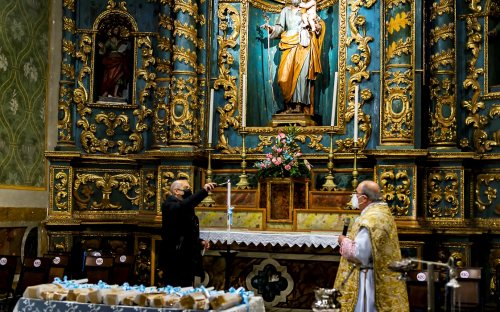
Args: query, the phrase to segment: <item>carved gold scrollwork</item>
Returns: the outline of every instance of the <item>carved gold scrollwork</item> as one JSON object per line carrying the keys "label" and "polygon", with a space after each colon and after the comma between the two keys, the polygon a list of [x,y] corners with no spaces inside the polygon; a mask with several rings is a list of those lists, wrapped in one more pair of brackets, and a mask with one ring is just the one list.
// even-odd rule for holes
{"label": "carved gold scrollwork", "polygon": [[155,65],[155,59],[150,36],[142,36],[137,38],[137,42],[138,46],[141,50],[142,58],[142,68],[137,71],[137,78],[140,78],[145,81],[145,86],[140,92],[140,101],[141,105],[145,105],[146,99],[151,95],[151,91],[156,87],[156,75],[153,71],[149,70],[150,67]]}
{"label": "carved gold scrollwork", "polygon": [[[479,4],[481,3],[481,0],[466,0],[466,1],[471,3],[469,3],[469,7],[472,11],[476,12],[480,12],[482,8],[481,7]],[[450,1],[452,0],[447,0]]]}
{"label": "carved gold scrollwork", "polygon": [[146,210],[151,211],[155,209],[155,205],[156,193],[157,190],[156,185],[156,172],[154,171],[146,171],[144,172],[143,173],[143,184],[142,188],[143,196],[143,209]]}
{"label": "carved gold scrollwork", "polygon": [[166,126],[167,128],[168,116],[170,115],[170,111],[169,106],[167,106],[164,100],[166,96],[166,87],[157,87],[155,90],[155,107],[154,116],[153,121],[154,119],[153,129],[154,141],[161,144],[166,144],[168,137]]}
{"label": "carved gold scrollwork", "polygon": [[437,26],[433,29],[430,32],[430,40],[429,40],[431,44],[435,44],[440,40],[454,39],[455,37],[455,25],[454,23],[450,23],[448,24],[440,26],[442,27]]}
{"label": "carved gold scrollwork", "polygon": [[[220,115],[220,121],[218,129],[219,141],[218,139],[217,149],[224,153],[239,153],[240,147],[231,147],[227,139],[224,134],[224,130],[232,126],[236,129],[239,128],[239,121],[235,114],[237,98],[236,77],[230,74],[232,66],[234,62],[234,58],[229,50],[236,46],[241,24],[239,12],[234,6],[226,3],[219,3],[219,7],[217,13],[219,20],[219,28],[224,34],[216,37],[219,45],[218,56],[218,60],[219,74],[214,83],[214,89],[218,89],[222,87],[224,91],[224,97],[228,102],[222,107],[218,107],[217,111]],[[228,34],[228,19],[233,22],[232,32]]]}
{"label": "carved gold scrollwork", "polygon": [[[57,172],[55,176],[54,184],[53,184],[56,192],[55,197],[55,205],[59,211],[67,211],[69,206],[68,203],[68,194],[69,196],[68,183],[69,181],[67,172],[66,172],[62,170],[58,172]],[[57,179],[59,182],[55,183]]]}
{"label": "carved gold scrollwork", "polygon": [[74,56],[75,54],[75,44],[71,41],[64,39],[63,40],[62,47],[63,53],[65,53],[69,55]]}
{"label": "carved gold scrollwork", "polygon": [[196,47],[200,49],[204,49],[205,47],[205,43],[203,38],[197,38],[197,29],[192,25],[185,23],[184,24],[179,21],[174,21],[174,33],[173,31],[174,36],[183,36],[192,42],[193,42]]}
{"label": "carved gold scrollwork", "polygon": [[381,173],[380,179],[382,190],[384,200],[388,203],[393,215],[400,216],[407,216],[411,205],[411,180],[407,170],[398,170],[391,169],[385,170]]}
{"label": "carved gold scrollwork", "polygon": [[174,1],[174,12],[178,12],[181,11],[197,19],[198,13],[197,15],[198,10],[198,6],[196,2],[194,3],[190,0],[176,0],[178,1]]}
{"label": "carved gold scrollwork", "polygon": [[[384,101],[384,111],[385,113],[382,118],[382,133],[385,138],[392,138],[411,139],[413,132],[413,121],[412,104],[408,95],[411,90],[411,79],[413,75],[411,69],[403,72],[399,71],[385,72],[384,87],[389,91]],[[396,110],[394,107],[394,103],[398,103]]]}
{"label": "carved gold scrollwork", "polygon": [[[447,145],[454,146],[457,134],[456,111],[455,107],[456,97],[455,65],[456,61],[455,40],[455,23],[451,22],[447,24],[441,23],[437,16],[446,16],[452,20],[455,9],[455,3],[452,1],[445,0],[440,2],[434,2],[431,11],[431,21],[436,25],[430,32],[430,39],[432,55],[430,57],[430,94],[432,100],[431,109],[431,122],[428,131],[430,143],[438,145]],[[442,45],[437,45],[440,40]]]}
{"label": "carved gold scrollwork", "polygon": [[183,62],[187,64],[196,69],[197,67],[197,56],[196,51],[192,51],[183,47],[179,47],[175,45],[173,47],[173,52],[174,52],[173,56],[173,60],[176,61]]}
{"label": "carved gold scrollwork", "polygon": [[[454,82],[448,79],[442,79],[441,81],[435,78],[431,78],[430,81],[431,98],[436,104],[435,110],[432,115],[431,124],[429,130],[429,137],[431,142],[448,142],[453,141],[456,137],[456,131],[457,127],[456,122],[455,101],[453,85],[454,87]],[[445,117],[445,109],[449,110]]]}
{"label": "carved gold scrollwork", "polygon": [[477,18],[478,17],[466,16],[467,43],[467,47],[470,51],[471,57],[467,62],[467,77],[463,83],[464,89],[472,89],[472,96],[470,100],[463,100],[462,105],[466,110],[468,114],[465,120],[466,125],[472,126],[473,130],[473,145],[477,152],[484,153],[491,150],[493,146],[497,145],[497,141],[488,139],[488,134],[485,130],[490,121],[487,116],[480,114],[481,110],[485,109],[485,103],[480,101],[481,89],[479,81],[479,76],[484,74],[484,69],[480,67],[476,67],[482,47],[482,27]]}
{"label": "carved gold scrollwork", "polygon": [[75,11],[75,0],[64,0],[63,3],[63,7],[67,8],[72,11]]}
{"label": "carved gold scrollwork", "polygon": [[[140,197],[137,193],[141,191],[139,189],[135,189],[135,196],[128,194],[132,189],[140,185],[140,179],[137,174],[120,174],[112,175],[104,172],[104,175],[92,174],[77,174],[74,183],[74,191],[77,205],[82,209],[91,209],[98,210],[115,209],[117,210],[122,208],[122,203],[111,203],[111,193],[116,189],[121,193],[134,205],[139,205]],[[80,201],[76,194],[78,194],[80,187],[88,184],[92,184],[91,188],[95,187],[102,192],[102,197],[101,202],[93,201],[88,208],[88,200],[84,201]],[[91,194],[87,188],[85,192],[86,195]]]}
{"label": "carved gold scrollwork", "polygon": [[[171,94],[172,94],[171,107],[171,120],[170,139],[191,142],[193,134],[194,126],[197,121],[193,114],[198,108],[196,107],[197,91],[197,80],[195,77],[187,78],[178,78],[174,77],[171,81],[173,86]],[[194,107],[190,107],[190,103],[193,103]]]}
{"label": "carved gold scrollwork", "polygon": [[108,10],[118,9],[120,10],[127,11],[126,5],[126,1],[120,1],[118,5],[117,6],[116,1],[112,0],[108,0],[107,9]]}
{"label": "carved gold scrollwork", "polygon": [[106,114],[103,113],[97,114],[95,119],[97,123],[102,123],[106,125],[106,131],[105,131],[107,136],[114,136],[115,134],[115,129],[120,126],[121,126],[124,131],[128,131],[130,130],[130,126],[128,118],[128,116],[124,115],[117,115],[113,112],[110,112]]}
{"label": "carved gold scrollwork", "polygon": [[452,0],[441,0],[439,3],[435,2],[432,5],[430,15],[430,19],[433,20],[437,18],[437,16],[440,16],[444,14],[453,14],[454,12],[454,1]]}
{"label": "carved gold scrollwork", "polygon": [[384,45],[385,49],[384,53],[383,92],[383,104],[381,108],[381,142],[386,143],[410,143],[413,141],[414,127],[413,95],[414,67],[414,40],[413,36],[414,18],[414,14],[413,3],[409,1],[389,1],[385,7],[384,16],[386,20],[386,27],[384,36],[388,40]]}
{"label": "carved gold scrollwork", "polygon": [[71,112],[70,107],[69,100],[65,100],[70,97],[71,91],[67,86],[61,85],[59,92],[58,110],[61,116],[61,117],[58,121],[58,135],[61,141],[67,141],[71,140],[72,127],[71,122]]}
{"label": "carved gold scrollwork", "polygon": [[[348,83],[348,105],[345,117],[347,122],[354,118],[354,95],[355,85],[360,84],[363,80],[367,80],[371,77],[368,68],[371,62],[371,50],[369,46],[369,42],[373,41],[373,37],[366,35],[366,18],[358,13],[362,7],[368,9],[376,3],[376,0],[360,1],[362,0],[356,0],[348,3],[351,8],[348,19],[348,23],[351,35],[346,42],[347,47],[354,42],[360,52],[352,54],[351,59],[353,65],[346,66],[350,76]],[[366,101],[372,99],[372,94],[370,90],[360,88],[360,99],[358,115],[359,123],[359,127],[366,135],[357,142],[362,147],[366,146],[371,134],[371,128],[370,116],[363,113],[362,108]],[[352,145],[353,139],[337,140],[340,151]]]}
{"label": "carved gold scrollwork", "polygon": [[441,170],[430,171],[428,175],[428,185],[427,194],[429,207],[427,212],[432,218],[441,217],[455,217],[459,211],[459,178],[457,173],[453,172],[446,172]]}
{"label": "carved gold scrollwork", "polygon": [[66,31],[70,32],[73,34],[75,33],[76,29],[76,24],[75,20],[71,19],[67,17],[63,17],[63,30]]}
{"label": "carved gold scrollwork", "polygon": [[[497,193],[498,185],[496,187],[492,187],[493,183],[500,181],[500,173],[490,173],[486,174],[478,174],[475,189],[476,198],[475,201],[475,205],[479,211],[484,212],[494,202],[497,197]],[[500,215],[500,205],[495,206],[495,213]],[[482,199],[485,198],[485,200]]]}

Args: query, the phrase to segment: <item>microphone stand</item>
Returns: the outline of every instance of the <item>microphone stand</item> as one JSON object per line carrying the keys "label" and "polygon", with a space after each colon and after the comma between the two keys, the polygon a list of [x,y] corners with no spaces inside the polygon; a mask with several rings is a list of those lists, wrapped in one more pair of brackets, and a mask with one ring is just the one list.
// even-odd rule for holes
{"label": "microphone stand", "polygon": [[[390,270],[403,273],[403,277],[418,263],[426,264],[427,268],[427,311],[431,312],[435,312],[435,301],[434,284],[435,280],[434,275],[434,266],[438,266],[447,268],[449,272],[449,276],[450,280],[446,284],[445,286],[454,289],[461,287],[456,279],[457,275],[456,266],[455,266],[453,257],[450,257],[447,263],[436,262],[414,259],[406,259],[390,264],[389,267]],[[451,299],[451,306],[450,304],[451,311],[455,311],[455,291],[453,291],[453,296]]]}

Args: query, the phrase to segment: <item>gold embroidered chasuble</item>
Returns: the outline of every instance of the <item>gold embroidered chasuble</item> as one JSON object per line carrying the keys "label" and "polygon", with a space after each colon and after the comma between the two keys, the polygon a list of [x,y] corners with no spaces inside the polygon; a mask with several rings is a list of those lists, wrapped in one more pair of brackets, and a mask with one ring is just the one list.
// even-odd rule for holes
{"label": "gold embroidered chasuble", "polygon": [[[409,311],[409,307],[406,286],[403,280],[398,280],[399,274],[388,269],[388,265],[392,262],[401,260],[401,255],[396,225],[393,217],[386,203],[380,202],[368,206],[360,217],[354,223],[348,236],[353,241],[361,227],[365,227],[369,232],[371,240],[374,275],[375,287],[375,304],[378,312],[388,311],[395,312],[404,312]],[[342,257],[340,263],[335,282],[335,288],[340,290],[342,296],[339,298],[343,312],[349,312],[354,311],[358,298],[359,275],[360,275],[359,265],[356,267],[344,286],[341,289],[341,284],[346,278],[354,264]]]}

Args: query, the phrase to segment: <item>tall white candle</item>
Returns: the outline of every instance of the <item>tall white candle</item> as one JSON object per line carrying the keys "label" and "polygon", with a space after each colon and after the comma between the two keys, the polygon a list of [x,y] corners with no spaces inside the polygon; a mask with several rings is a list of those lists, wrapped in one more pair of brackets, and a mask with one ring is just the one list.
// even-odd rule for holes
{"label": "tall white candle", "polygon": [[[231,196],[231,184],[230,180],[228,180],[227,187],[227,227],[228,233],[231,229],[232,217]],[[228,236],[228,242],[227,242],[229,245],[229,238]]]}
{"label": "tall white candle", "polygon": [[354,115],[354,142],[357,142],[358,138],[358,113],[359,105],[358,101],[359,91],[359,85],[356,85],[355,88],[355,96]]}
{"label": "tall white candle", "polygon": [[228,212],[231,206],[231,184],[230,180],[228,180],[227,185],[227,204]]}
{"label": "tall white candle", "polygon": [[246,128],[246,117],[247,97],[247,79],[246,74],[244,74],[242,80],[243,78],[242,85],[242,110],[241,114],[242,122],[242,127],[245,128]]}
{"label": "tall white candle", "polygon": [[210,94],[210,101],[209,106],[210,104],[209,112],[209,116],[208,135],[208,144],[211,145],[212,143],[212,139],[213,123],[214,113],[213,115],[214,109],[214,89],[211,89]]}
{"label": "tall white candle", "polygon": [[336,115],[337,105],[337,98],[338,80],[338,72],[335,72],[334,81],[334,86],[332,103],[331,120],[331,126],[332,128],[335,124]]}

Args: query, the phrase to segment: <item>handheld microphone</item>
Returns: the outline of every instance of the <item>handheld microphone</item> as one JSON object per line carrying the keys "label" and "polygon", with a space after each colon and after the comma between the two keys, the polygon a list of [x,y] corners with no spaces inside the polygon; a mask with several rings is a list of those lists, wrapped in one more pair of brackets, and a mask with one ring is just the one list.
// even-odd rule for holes
{"label": "handheld microphone", "polygon": [[350,222],[350,218],[345,218],[344,220],[344,224],[342,234],[344,236],[346,236]]}

